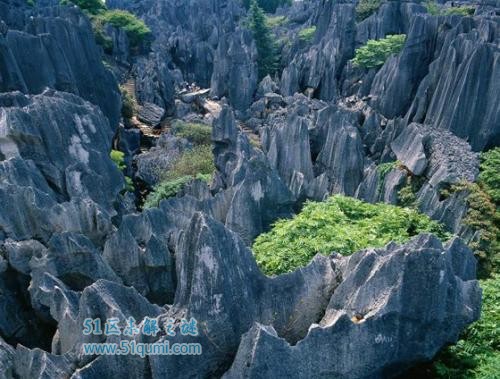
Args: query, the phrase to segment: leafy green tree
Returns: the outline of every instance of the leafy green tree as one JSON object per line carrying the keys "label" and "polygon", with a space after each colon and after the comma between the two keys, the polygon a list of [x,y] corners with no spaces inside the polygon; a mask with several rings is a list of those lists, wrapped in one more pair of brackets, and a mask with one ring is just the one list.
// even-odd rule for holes
{"label": "leafy green tree", "polygon": [[112,25],[116,27],[124,29],[129,39],[131,47],[137,47],[143,41],[151,35],[151,31],[143,21],[139,19],[134,15],[127,11],[119,10],[110,10],[103,13],[99,16],[104,22]]}
{"label": "leafy green tree", "polygon": [[93,15],[97,14],[106,9],[106,7],[103,1],[99,0],[62,0],[61,3],[64,4],[68,4],[72,3],[76,5],[81,9]]}
{"label": "leafy green tree", "polygon": [[254,40],[255,40],[258,54],[258,64],[259,78],[261,79],[269,74],[273,74],[277,70],[276,48],[274,42],[271,37],[271,33],[267,25],[265,16],[263,11],[258,5],[256,0],[252,0],[250,8],[249,22],[249,26],[253,34]]}
{"label": "leafy green tree", "polygon": [[362,21],[370,16],[378,10],[381,4],[381,0],[360,0],[357,6],[356,7],[356,19],[358,22]]}
{"label": "leafy green tree", "polygon": [[355,66],[366,68],[373,68],[382,66],[390,55],[399,53],[403,47],[405,42],[406,37],[405,33],[400,35],[391,35],[379,40],[370,40],[363,46],[357,49],[356,50],[353,62]]}

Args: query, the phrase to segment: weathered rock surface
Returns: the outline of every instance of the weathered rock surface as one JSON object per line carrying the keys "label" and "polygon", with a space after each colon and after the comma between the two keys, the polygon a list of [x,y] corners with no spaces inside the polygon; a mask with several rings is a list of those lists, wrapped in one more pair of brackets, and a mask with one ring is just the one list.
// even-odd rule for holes
{"label": "weathered rock surface", "polygon": [[[90,23],[80,10],[74,7],[36,8],[31,17],[18,16],[10,23],[11,17],[5,17],[3,11],[0,15],[12,29],[4,35],[0,35],[0,49],[2,58],[0,92],[19,90],[24,93],[39,94],[47,87],[62,91],[71,92],[99,106],[114,129],[118,124],[120,113],[120,95],[117,84],[112,75],[102,64],[99,50],[95,43]],[[22,20],[22,26],[16,24],[14,20]]]}
{"label": "weathered rock surface", "polygon": [[[233,378],[317,377],[326,374],[341,378],[394,377],[414,362],[415,357],[430,359],[444,343],[456,341],[461,328],[479,316],[479,308],[470,308],[462,302],[480,303],[481,291],[474,278],[475,260],[470,252],[457,261],[456,250],[464,247],[457,239],[443,247],[436,238],[428,236],[420,236],[404,246],[388,245],[386,249],[368,250],[334,261],[342,272],[343,280],[335,290],[324,315],[320,322],[311,326],[306,337],[293,346],[278,335],[273,327],[255,324],[243,338],[233,365],[224,377]],[[422,337],[423,330],[429,333],[432,338]],[[318,357],[333,357],[337,359],[322,359]],[[338,341],[333,344],[326,342],[332,340]]]}
{"label": "weathered rock surface", "polygon": [[136,175],[143,181],[152,186],[159,182],[163,173],[170,169],[173,163],[181,154],[185,150],[191,147],[191,145],[187,140],[173,136],[169,134],[162,134],[156,141],[154,147],[143,153],[136,156],[135,160],[137,167]]}
{"label": "weathered rock surface", "polygon": [[[434,236],[422,235],[405,244],[365,250],[348,257],[318,255],[305,267],[273,278],[262,275],[248,246],[277,219],[289,217],[308,199],[322,200],[331,193],[343,193],[374,202],[400,203],[399,191],[410,184],[419,209],[466,238],[461,221],[468,210],[464,192],[443,196],[442,190],[462,181],[474,181],[478,174],[478,151],[498,143],[498,19],[494,3],[480,5],[475,17],[430,17],[422,5],[404,1],[386,1],[372,17],[356,22],[354,1],[301,1],[277,11],[287,19],[272,31],[291,42],[281,49],[282,72],[258,82],[255,41],[244,25],[245,12],[238,2],[229,0],[148,1],[107,0],[107,7],[127,9],[141,17],[154,32],[150,52],[140,56],[130,56],[124,30],[107,27],[116,64],[131,67],[135,96],[141,106],[139,118],[155,126],[172,114],[187,120],[213,120],[212,139],[216,170],[211,185],[195,180],[155,208],[138,211],[124,195],[124,176],[108,156],[112,146],[125,152],[126,174],[147,187],[157,183],[160,175],[189,144],[165,132],[150,149],[133,129],[119,128],[120,104],[116,80],[102,64],[101,48],[96,47],[88,19],[75,7],[60,7],[57,0],[40,0],[31,8],[22,0],[0,0],[0,321],[0,378],[105,378],[222,377],[235,378],[298,377],[381,378],[397,376],[416,363],[430,359],[479,316],[480,296],[472,251],[458,237],[443,246]],[[84,342],[117,342],[126,337],[83,335],[83,319],[117,317],[122,324],[132,315],[139,323],[145,316],[166,319],[197,318],[199,336],[134,337],[136,342],[199,342],[202,346],[202,356],[85,356],[80,348]],[[406,46],[379,69],[364,70],[349,63],[357,46],[390,33],[407,33]],[[316,26],[312,40],[300,39],[301,29]],[[381,175],[379,165],[397,161],[393,168]]]}
{"label": "weathered rock surface", "polygon": [[236,110],[244,111],[250,107],[257,85],[257,68],[256,61],[257,51],[250,32],[242,30],[232,34],[224,35],[221,40],[215,53],[214,64],[214,70],[211,82],[211,94],[219,98],[227,97]]}

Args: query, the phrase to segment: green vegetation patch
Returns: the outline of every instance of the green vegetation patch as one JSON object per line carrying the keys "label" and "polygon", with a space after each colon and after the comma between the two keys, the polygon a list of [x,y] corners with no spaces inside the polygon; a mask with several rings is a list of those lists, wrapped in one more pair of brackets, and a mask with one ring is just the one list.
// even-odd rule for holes
{"label": "green vegetation patch", "polygon": [[127,34],[131,48],[137,48],[145,39],[151,35],[151,31],[144,22],[128,11],[120,10],[108,10],[104,2],[100,0],[61,0],[61,4],[72,4],[76,5],[86,13],[91,19],[96,42],[103,47],[104,51],[109,54],[112,52],[113,45],[111,38],[104,33],[104,24],[110,24],[115,27],[124,29]]}
{"label": "green vegetation patch", "polygon": [[424,232],[435,233],[440,239],[446,239],[450,236],[445,232],[442,226],[416,210],[384,204],[370,204],[353,198],[336,195],[329,198],[324,202],[307,202],[302,211],[291,220],[279,220],[273,226],[272,230],[257,237],[253,245],[253,250],[257,263],[266,274],[279,274],[289,272],[308,264],[317,252],[326,255],[336,252],[347,255],[368,247],[382,247],[391,241],[402,243],[406,241],[411,237]]}
{"label": "green vegetation patch", "polygon": [[470,242],[469,245],[478,259],[479,267],[479,276],[485,278],[493,272],[498,272],[500,267],[500,173],[498,168],[500,167],[500,148],[498,147],[481,154],[480,174],[476,183],[462,182],[454,185],[448,190],[442,191],[442,196],[448,196],[453,193],[464,191],[468,193],[467,200],[468,210],[463,222],[477,232],[479,236]]}
{"label": "green vegetation patch", "polygon": [[[118,150],[111,150],[110,155],[110,157],[115,164],[122,173],[126,168],[126,165],[124,161],[124,153]],[[135,190],[133,182],[131,178],[127,176],[124,176],[125,180],[125,191],[133,192]]]}
{"label": "green vegetation patch", "polygon": [[432,15],[438,15],[441,13],[441,9],[439,5],[438,5],[436,1],[429,1],[431,0],[424,2],[424,5],[428,13]]}
{"label": "green vegetation patch", "polygon": [[437,378],[450,379],[491,379],[498,378],[498,373],[500,373],[500,274],[495,274],[492,278],[480,281],[481,286],[483,290],[483,299],[481,317],[477,322],[468,327],[456,344],[445,349],[438,355],[433,364],[433,370]]}
{"label": "green vegetation patch", "polygon": [[199,145],[179,156],[173,164],[171,169],[161,174],[161,181],[147,197],[144,203],[144,208],[149,208],[158,206],[161,200],[175,196],[186,184],[195,179],[200,179],[209,182],[215,170],[215,166],[213,160],[213,156],[210,145]]}
{"label": "green vegetation patch", "polygon": [[161,200],[167,199],[173,197],[184,188],[184,186],[190,182],[194,179],[199,179],[208,182],[211,180],[211,175],[198,174],[195,177],[191,176],[185,176],[175,179],[171,180],[167,180],[160,182],[148,196],[144,204],[144,208],[158,207]]}
{"label": "green vegetation patch", "polygon": [[194,144],[199,145],[211,145],[211,138],[212,128],[207,125],[199,123],[191,123],[180,121],[178,121],[173,124],[172,133],[176,136],[187,139]]}
{"label": "green vegetation patch", "polygon": [[130,43],[132,47],[138,47],[146,38],[150,36],[151,31],[142,20],[139,19],[134,15],[129,12],[121,10],[109,10],[96,16],[100,18],[106,23],[113,25],[114,27],[121,28],[126,32]]}
{"label": "green vegetation patch", "polygon": [[257,59],[259,79],[263,79],[266,75],[275,73],[278,67],[278,55],[276,45],[269,27],[266,22],[266,18],[263,11],[255,0],[252,0],[249,12],[248,21],[248,27],[252,32],[256,45],[258,55]]}
{"label": "green vegetation patch", "polygon": [[126,119],[130,119],[134,116],[136,108],[136,104],[134,98],[122,87],[121,86],[122,104],[121,113],[124,118]]}
{"label": "green vegetation patch", "polygon": [[472,16],[475,12],[475,7],[469,6],[443,7],[433,0],[427,0],[424,4],[428,13],[435,16],[446,15]]}
{"label": "green vegetation patch", "polygon": [[316,30],[316,26],[310,26],[312,27],[305,28],[299,31],[298,35],[300,40],[308,42],[312,40],[315,34]]}
{"label": "green vegetation patch", "polygon": [[104,2],[105,1],[97,0],[61,0],[61,4],[65,5],[72,4],[77,5],[79,8],[88,13],[94,15],[106,10],[106,6]]}
{"label": "green vegetation patch", "polygon": [[124,153],[118,150],[111,150],[110,155],[111,159],[120,170],[124,170],[126,167],[125,163],[124,162]]}
{"label": "green vegetation patch", "polygon": [[495,203],[500,206],[500,147],[498,147],[481,154],[481,163],[480,170],[479,181],[484,189]]}
{"label": "green vegetation patch", "polygon": [[449,7],[443,10],[443,15],[447,15],[471,16],[474,15],[475,11],[475,7],[465,6],[461,6],[457,7]]}
{"label": "green vegetation patch", "polygon": [[363,46],[357,49],[356,50],[354,59],[352,61],[355,66],[365,68],[374,68],[382,66],[390,55],[399,53],[403,48],[406,38],[406,34],[402,34],[398,35],[391,35],[379,40],[370,40]]}
{"label": "green vegetation patch", "polygon": [[360,0],[357,6],[356,7],[356,18],[357,22],[358,22],[362,21],[370,16],[376,12],[377,12],[382,2],[381,0]]}
{"label": "green vegetation patch", "polygon": [[281,26],[287,23],[288,21],[287,17],[285,16],[270,16],[266,15],[265,18],[266,25],[270,28],[275,28],[279,26]]}

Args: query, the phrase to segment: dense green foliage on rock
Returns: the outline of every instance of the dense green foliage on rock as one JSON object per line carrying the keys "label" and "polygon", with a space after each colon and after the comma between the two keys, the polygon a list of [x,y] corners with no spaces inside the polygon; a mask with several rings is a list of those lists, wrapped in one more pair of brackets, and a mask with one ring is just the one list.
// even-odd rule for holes
{"label": "dense green foliage on rock", "polygon": [[435,376],[445,379],[492,379],[497,378],[500,371],[500,274],[495,274],[492,278],[479,281],[483,290],[483,299],[481,317],[477,322],[468,327],[456,344],[445,349],[440,353],[434,361],[433,368]]}
{"label": "dense green foliage on rock", "polygon": [[498,147],[481,154],[481,161],[479,180],[485,190],[496,204],[500,206],[500,147]]}
{"label": "dense green foliage on rock", "polygon": [[298,35],[301,40],[308,42],[312,40],[316,31],[316,26],[310,26],[312,27],[305,28],[299,31]]}
{"label": "dense green foliage on rock", "polygon": [[[120,171],[124,171],[126,169],[126,165],[124,159],[124,153],[118,150],[111,150],[110,155],[110,157],[115,164],[119,169]],[[132,192],[134,191],[134,187],[133,182],[131,178],[127,176],[124,176],[125,180],[125,187],[124,191],[128,191]]]}
{"label": "dense green foliage on rock", "polygon": [[183,189],[183,187],[194,179],[202,180],[208,182],[211,180],[211,175],[198,174],[195,177],[191,176],[183,176],[176,179],[169,180],[165,180],[160,183],[155,187],[154,191],[149,194],[144,204],[144,208],[148,208],[157,207],[162,200],[174,197],[177,193]]}
{"label": "dense green foliage on rock", "polygon": [[257,2],[253,0],[250,7],[249,16],[249,26],[254,38],[256,44],[258,56],[257,58],[259,77],[261,79],[267,75],[275,72],[277,68],[277,56],[276,47],[269,28],[266,22],[266,18],[262,9],[258,6]]}
{"label": "dense green foliage on rock", "polygon": [[266,16],[266,24],[269,28],[273,28],[284,25],[285,24],[289,21],[288,20],[286,16]]}
{"label": "dense green foliage on rock", "polygon": [[500,266],[500,154],[500,147],[481,154],[480,174],[477,183],[463,183],[456,186],[453,190],[466,190],[470,192],[467,201],[469,207],[467,215],[464,222],[480,233],[479,239],[472,242],[471,246],[474,250],[479,260],[481,276],[486,276],[492,272],[499,272]]}
{"label": "dense green foliage on rock", "polygon": [[292,271],[297,268],[304,266],[318,253],[327,255],[336,252],[343,254],[350,254],[367,247],[382,247],[391,241],[404,242],[411,237],[423,232],[434,233],[442,239],[448,238],[441,225],[412,209],[383,204],[371,204],[352,198],[339,195],[335,195],[323,202],[307,202],[301,212],[290,220],[280,220],[274,224],[272,230],[257,237],[253,245],[253,251],[257,262],[266,274],[278,274]]}
{"label": "dense green foliage on rock", "polygon": [[382,66],[390,55],[399,53],[404,46],[406,35],[401,34],[399,35],[389,35],[382,39],[376,40],[370,40],[363,46],[357,49],[356,48],[355,56],[353,60],[353,65],[364,68],[374,68]]}
{"label": "dense green foliage on rock", "polygon": [[100,0],[62,0],[61,3],[64,4],[69,4],[71,3],[76,5],[81,9],[93,15],[97,14],[102,11],[106,10],[106,6],[104,2]]}
{"label": "dense green foliage on rock", "polygon": [[121,10],[110,10],[98,15],[97,17],[102,19],[106,23],[113,25],[115,27],[124,29],[127,34],[130,43],[132,47],[136,47],[139,45],[150,35],[151,31],[142,20],[139,19],[134,15],[129,12]]}
{"label": "dense green foliage on rock", "polygon": [[367,18],[373,14],[378,10],[380,6],[382,1],[380,0],[360,0],[357,6],[356,7],[356,20],[359,22]]}
{"label": "dense green foliage on rock", "polygon": [[126,33],[132,48],[138,47],[146,38],[150,36],[151,31],[144,22],[128,11],[120,10],[108,10],[104,2],[100,0],[62,0],[60,4],[74,4],[88,14],[92,22],[93,29],[97,43],[104,47],[105,53],[112,53],[112,41],[104,32],[104,24],[110,24],[115,27],[124,29]]}
{"label": "dense green foliage on rock", "polygon": [[122,102],[121,115],[126,119],[130,119],[134,116],[136,104],[134,98],[123,88],[121,88]]}
{"label": "dense green foliage on rock", "polygon": [[211,142],[211,138],[212,128],[208,125],[197,123],[190,123],[182,121],[178,121],[173,124],[172,131],[173,134],[178,137],[184,138],[193,143],[197,145],[209,145]]}
{"label": "dense green foliage on rock", "polygon": [[469,6],[444,7],[439,4],[433,0],[427,0],[424,4],[428,13],[435,16],[444,15],[472,16],[475,12],[475,7]]}
{"label": "dense green foliage on rock", "polygon": [[475,7],[465,6],[461,6],[457,7],[449,7],[443,10],[443,14],[446,15],[455,15],[466,16],[470,16],[474,15],[475,11]]}
{"label": "dense green foliage on rock", "polygon": [[[270,13],[274,13],[278,7],[292,4],[292,0],[256,0],[258,6],[264,10],[266,12]],[[251,6],[253,1],[251,0],[243,0],[244,7],[245,6],[248,10]]]}
{"label": "dense green foliage on rock", "polygon": [[212,175],[215,170],[215,166],[213,161],[213,157],[210,145],[199,145],[190,150],[186,151],[176,159],[171,168],[167,171],[161,174],[161,181],[147,197],[144,204],[144,208],[148,208],[158,206],[159,202],[164,199],[175,196],[185,185],[194,179],[200,179],[207,182],[211,180]]}

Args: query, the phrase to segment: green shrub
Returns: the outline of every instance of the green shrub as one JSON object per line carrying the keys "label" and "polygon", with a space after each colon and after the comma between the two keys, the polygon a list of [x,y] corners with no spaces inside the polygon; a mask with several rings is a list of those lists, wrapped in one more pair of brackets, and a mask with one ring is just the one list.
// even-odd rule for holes
{"label": "green shrub", "polygon": [[407,183],[406,185],[401,188],[398,192],[398,205],[405,207],[415,208],[417,206],[416,202],[417,202],[416,194],[413,187],[411,183]]}
{"label": "green shrub", "polygon": [[438,4],[435,0],[427,0],[424,4],[428,13],[435,16],[444,15],[472,16],[475,12],[475,8],[470,6],[466,6],[452,7],[444,8]]}
{"label": "green shrub", "polygon": [[161,181],[146,198],[144,204],[144,208],[149,208],[158,206],[161,200],[174,196],[183,189],[185,185],[194,179],[200,179],[209,182],[215,169],[213,159],[213,155],[211,151],[211,146],[207,145],[199,145],[179,156],[173,164],[171,169],[161,174]]}
{"label": "green shrub", "polygon": [[316,31],[316,26],[310,26],[312,27],[305,28],[299,31],[298,35],[300,40],[308,42],[312,40]]}
{"label": "green shrub", "polygon": [[492,278],[480,281],[483,292],[483,299],[481,317],[477,322],[468,327],[461,337],[457,344],[443,349],[434,361],[433,366],[434,372],[436,377],[446,379],[450,378],[457,379],[491,379],[498,378],[498,373],[500,373],[500,274],[495,274]]}
{"label": "green shrub", "polygon": [[252,0],[251,3],[248,19],[248,26],[251,31],[256,44],[258,56],[257,55],[258,73],[259,79],[263,78],[267,75],[276,72],[278,65],[278,56],[276,46],[269,28],[266,23],[266,19],[263,11],[257,4],[256,0]]}
{"label": "green shrub", "polygon": [[184,138],[197,145],[211,145],[211,138],[212,128],[208,125],[196,123],[189,123],[181,121],[174,122],[172,129],[172,133],[177,136]]}
{"label": "green shrub", "polygon": [[162,180],[174,180],[184,176],[190,176],[194,177],[199,174],[210,175],[214,172],[215,168],[211,146],[207,145],[194,146],[194,148],[185,152],[176,159],[171,168],[171,169],[160,175]]}
{"label": "green shrub", "polygon": [[359,22],[367,18],[378,10],[381,4],[381,0],[360,0],[357,6],[356,7],[356,20]]}
{"label": "green shrub", "polygon": [[144,22],[129,12],[121,10],[108,10],[98,15],[97,17],[106,23],[113,25],[114,27],[121,28],[126,31],[131,47],[138,47],[144,40],[150,36],[151,31]]}
{"label": "green shrub", "polygon": [[208,182],[211,180],[211,175],[198,174],[195,177],[191,176],[183,176],[175,179],[169,180],[165,180],[159,183],[154,189],[147,197],[144,203],[144,208],[158,207],[160,202],[165,199],[173,197],[180,191],[183,189],[186,184],[190,182],[194,179],[199,179]]}
{"label": "green shrub", "polygon": [[479,176],[479,180],[485,190],[496,204],[500,206],[500,147],[495,147],[497,148],[492,149],[487,152],[481,154],[481,171]]}
{"label": "green shrub", "polygon": [[426,9],[429,14],[437,16],[438,15],[441,13],[441,9],[439,5],[435,2],[437,1],[429,0],[425,2],[424,5]]}
{"label": "green shrub", "polygon": [[107,35],[104,30],[104,21],[98,17],[91,17],[92,25],[95,41],[98,45],[102,46],[103,49],[106,54],[113,54],[113,42],[112,38]]}
{"label": "green shrub", "polygon": [[279,220],[273,226],[272,230],[257,237],[253,245],[253,250],[257,263],[266,274],[278,274],[292,271],[297,268],[307,265],[317,252],[326,255],[336,252],[347,255],[367,247],[381,247],[392,241],[401,243],[422,232],[432,232],[444,240],[449,237],[438,223],[412,209],[383,204],[369,204],[353,198],[335,195],[323,202],[307,202],[302,211],[291,220]]}
{"label": "green shrub", "polygon": [[265,20],[266,24],[269,28],[273,28],[284,25],[285,24],[289,21],[288,20],[286,16],[265,16]]}
{"label": "green shrub", "polygon": [[26,3],[30,6],[34,7],[35,5],[35,0],[26,0]]}
{"label": "green shrub", "polygon": [[97,14],[102,11],[103,11],[107,8],[106,7],[104,2],[100,0],[61,0],[61,4],[65,5],[72,4],[76,5],[81,9],[84,11],[93,15]]}
{"label": "green shrub", "polygon": [[126,167],[125,163],[124,162],[124,153],[118,150],[111,150],[110,156],[112,160],[120,170],[124,170]]}
{"label": "green shrub", "polygon": [[391,161],[393,162],[388,162],[380,164],[377,167],[378,179],[378,189],[380,192],[383,188],[386,175],[391,171],[401,166],[401,162],[397,161]]}
{"label": "green shrub", "polygon": [[130,94],[123,88],[121,88],[122,100],[122,105],[121,112],[122,116],[126,119],[130,119],[134,116],[135,112],[136,105],[134,100]]}
{"label": "green shrub", "polygon": [[475,11],[475,7],[465,6],[461,6],[457,7],[450,7],[443,10],[443,15],[447,15],[471,16],[474,15]]}
{"label": "green shrub", "polygon": [[[112,160],[115,164],[122,172],[126,169],[126,165],[124,161],[124,153],[118,150],[111,150],[110,155],[110,156]],[[125,180],[125,189],[123,190],[132,192],[135,190],[133,182],[131,178],[127,176],[124,176]]]}
{"label": "green shrub", "polygon": [[462,182],[452,186],[446,193],[451,193],[465,191],[468,193],[467,200],[468,210],[463,222],[474,230],[478,232],[479,236],[470,242],[469,245],[476,255],[478,259],[479,267],[478,271],[480,277],[486,277],[492,272],[497,272],[500,267],[500,175],[498,168],[500,165],[500,148],[496,148],[481,154],[481,159],[480,172],[477,183]]}
{"label": "green shrub", "polygon": [[389,35],[385,38],[378,40],[370,40],[363,46],[357,49],[356,48],[355,56],[352,63],[356,66],[366,68],[374,68],[382,66],[390,55],[399,53],[402,49],[405,43],[406,35],[403,34],[399,35]]}

